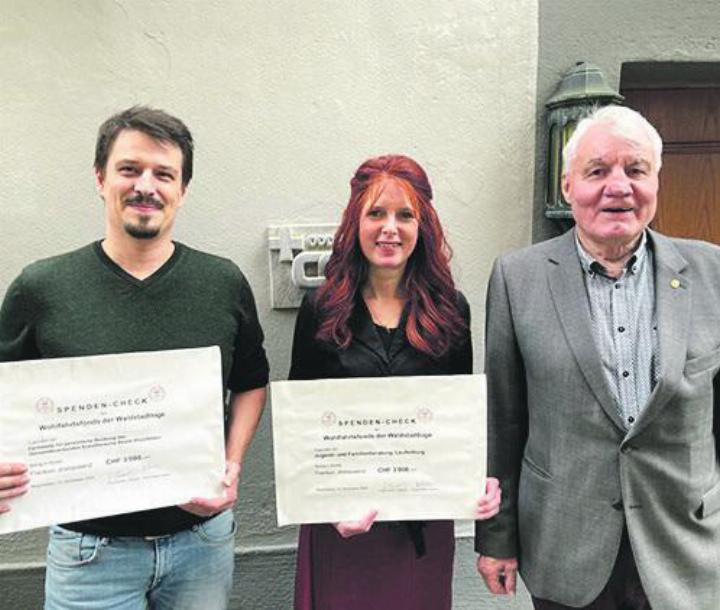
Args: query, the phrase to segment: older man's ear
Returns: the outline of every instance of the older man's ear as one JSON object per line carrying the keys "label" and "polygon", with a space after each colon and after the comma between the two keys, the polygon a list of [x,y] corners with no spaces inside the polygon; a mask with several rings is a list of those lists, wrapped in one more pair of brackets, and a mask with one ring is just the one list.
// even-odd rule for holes
{"label": "older man's ear", "polygon": [[562,174],[561,179],[561,188],[562,194],[567,203],[571,205],[570,196],[570,183],[567,171]]}

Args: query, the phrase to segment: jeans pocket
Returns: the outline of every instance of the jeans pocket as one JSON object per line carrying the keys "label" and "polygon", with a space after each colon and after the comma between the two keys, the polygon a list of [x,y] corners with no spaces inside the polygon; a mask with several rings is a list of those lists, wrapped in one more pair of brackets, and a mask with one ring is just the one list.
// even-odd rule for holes
{"label": "jeans pocket", "polygon": [[98,558],[100,548],[106,540],[95,535],[79,533],[56,526],[51,525],[47,555],[47,562],[57,567],[66,568],[79,567],[91,563]]}
{"label": "jeans pocket", "polygon": [[227,510],[192,528],[203,541],[213,544],[220,544],[225,543],[234,538],[237,528],[232,510]]}

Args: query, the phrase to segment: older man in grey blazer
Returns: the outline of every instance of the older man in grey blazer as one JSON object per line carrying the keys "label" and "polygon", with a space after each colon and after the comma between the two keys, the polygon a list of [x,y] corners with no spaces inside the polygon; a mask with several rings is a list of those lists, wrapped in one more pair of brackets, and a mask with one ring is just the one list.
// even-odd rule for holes
{"label": "older man in grey blazer", "polygon": [[638,112],[611,105],[581,121],[566,148],[563,191],[572,208],[577,227],[559,237],[498,258],[487,290],[486,363],[489,407],[489,472],[500,479],[504,497],[500,515],[477,526],[478,569],[492,593],[514,593],[517,565],[538,609],[585,608],[593,609],[716,610],[720,607],[720,470],[717,451],[720,422],[720,248],[703,242],[668,238],[647,228],[656,211],[662,143],[655,129]]}

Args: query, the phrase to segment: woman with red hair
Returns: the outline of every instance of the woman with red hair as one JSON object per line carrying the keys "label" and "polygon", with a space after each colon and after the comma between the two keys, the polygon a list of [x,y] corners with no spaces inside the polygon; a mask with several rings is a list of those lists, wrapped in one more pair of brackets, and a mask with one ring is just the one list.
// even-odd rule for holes
{"label": "woman with red hair", "polygon": [[[333,243],[333,251],[325,269],[326,282],[303,300],[295,326],[290,379],[466,374],[473,372],[469,305],[455,288],[449,265],[451,252],[432,202],[432,190],[424,170],[414,160],[397,154],[372,158],[361,165],[351,181],[351,195]],[[299,541],[294,610],[450,610],[452,598],[451,591],[454,550],[453,521],[373,523],[378,512],[370,510],[361,521],[302,526]],[[500,495],[497,479],[488,479],[486,494],[478,501],[477,518],[486,520],[498,512]]]}

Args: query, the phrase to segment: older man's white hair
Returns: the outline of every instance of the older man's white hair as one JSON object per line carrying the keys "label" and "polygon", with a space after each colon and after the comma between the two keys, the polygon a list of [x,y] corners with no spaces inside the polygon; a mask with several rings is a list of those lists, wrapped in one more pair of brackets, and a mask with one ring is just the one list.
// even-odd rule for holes
{"label": "older man's white hair", "polygon": [[580,121],[575,130],[563,149],[564,174],[569,171],[576,155],[580,143],[588,130],[596,125],[606,125],[611,133],[637,145],[650,144],[653,150],[655,170],[659,171],[662,164],[662,139],[654,126],[638,112],[624,106],[608,105],[594,110],[591,114]]}

